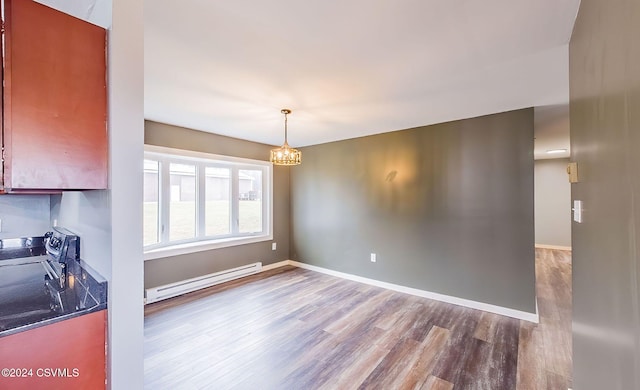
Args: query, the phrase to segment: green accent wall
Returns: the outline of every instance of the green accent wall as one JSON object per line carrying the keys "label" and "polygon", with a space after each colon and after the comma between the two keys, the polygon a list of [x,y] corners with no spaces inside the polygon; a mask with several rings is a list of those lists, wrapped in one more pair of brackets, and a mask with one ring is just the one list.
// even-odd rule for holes
{"label": "green accent wall", "polygon": [[[294,260],[346,273],[535,314],[534,213],[533,108],[515,111],[302,148],[303,163],[291,169],[291,255]],[[377,253],[377,263],[370,262],[370,253]]]}
{"label": "green accent wall", "polygon": [[636,0],[582,0],[570,45],[570,104],[571,160],[578,164],[579,182],[572,185],[572,199],[583,201],[583,222],[572,224],[573,270],[573,361],[574,367],[573,388],[582,390],[597,389],[640,389],[640,156],[640,2]]}

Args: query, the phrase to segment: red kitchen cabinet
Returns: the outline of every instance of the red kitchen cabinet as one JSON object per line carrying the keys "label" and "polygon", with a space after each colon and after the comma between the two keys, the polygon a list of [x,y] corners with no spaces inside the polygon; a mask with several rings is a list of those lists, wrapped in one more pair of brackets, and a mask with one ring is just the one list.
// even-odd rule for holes
{"label": "red kitchen cabinet", "polygon": [[9,389],[13,390],[26,389],[105,389],[106,371],[106,332],[107,310],[102,310],[94,313],[87,314],[0,338],[0,389]]}
{"label": "red kitchen cabinet", "polygon": [[106,66],[106,30],[89,23],[30,0],[4,0],[4,8],[4,73],[2,133],[2,142],[4,150],[2,182],[0,188],[7,192],[54,192],[62,190],[107,189],[108,156]]}

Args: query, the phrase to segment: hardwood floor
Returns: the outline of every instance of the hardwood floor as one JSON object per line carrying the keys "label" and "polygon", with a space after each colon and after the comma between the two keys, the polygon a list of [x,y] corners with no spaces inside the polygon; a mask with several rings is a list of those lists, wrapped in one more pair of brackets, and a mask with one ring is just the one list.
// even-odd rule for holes
{"label": "hardwood floor", "polygon": [[536,285],[540,323],[536,325],[524,322],[521,327],[519,341],[518,389],[567,389],[572,387],[572,343],[571,318],[572,314],[571,259],[571,252],[545,249],[536,249]]}
{"label": "hardwood floor", "polygon": [[538,298],[541,323],[536,325],[497,315],[395,292],[293,267],[284,267],[147,306],[145,310],[145,388],[150,389],[521,389],[567,389],[571,383],[571,289],[570,252],[537,249],[536,265]]}

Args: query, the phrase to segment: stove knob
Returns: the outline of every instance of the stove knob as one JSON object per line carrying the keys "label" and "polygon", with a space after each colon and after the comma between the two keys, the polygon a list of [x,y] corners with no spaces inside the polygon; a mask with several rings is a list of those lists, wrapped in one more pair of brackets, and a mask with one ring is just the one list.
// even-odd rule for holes
{"label": "stove knob", "polygon": [[52,248],[57,249],[60,247],[61,240],[55,237],[54,237],[50,239],[50,245]]}

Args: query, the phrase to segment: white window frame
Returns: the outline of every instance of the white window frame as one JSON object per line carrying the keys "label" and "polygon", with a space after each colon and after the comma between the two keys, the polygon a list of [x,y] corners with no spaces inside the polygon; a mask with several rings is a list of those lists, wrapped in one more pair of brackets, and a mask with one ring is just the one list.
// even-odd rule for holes
{"label": "white window frame", "polygon": [[[158,216],[158,228],[159,242],[144,247],[144,260],[148,260],[220,248],[273,240],[273,165],[266,161],[242,158],[164,147],[149,145],[144,146],[144,159],[159,161]],[[191,164],[196,166],[196,232],[194,238],[176,241],[169,241],[169,207],[170,185],[162,185],[169,182],[169,163]],[[206,236],[205,207],[206,196],[205,189],[205,167],[229,168],[231,172],[230,197],[230,213],[231,225],[229,234],[214,236]],[[239,233],[239,209],[239,170],[262,170],[262,231],[254,233]]]}

